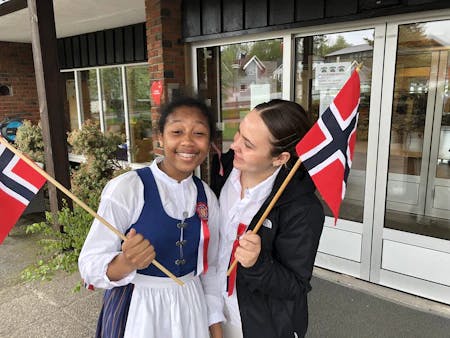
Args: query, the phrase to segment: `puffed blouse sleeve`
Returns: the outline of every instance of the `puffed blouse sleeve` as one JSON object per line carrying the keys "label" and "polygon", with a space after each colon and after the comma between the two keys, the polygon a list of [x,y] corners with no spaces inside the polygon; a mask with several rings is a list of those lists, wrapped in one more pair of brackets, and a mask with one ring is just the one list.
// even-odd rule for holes
{"label": "puffed blouse sleeve", "polygon": [[[107,268],[109,264],[121,251],[122,240],[98,220],[94,219],[91,227],[81,251],[79,257],[78,263],[80,275],[86,284],[90,284],[97,288],[109,289],[114,287],[129,284],[134,277],[137,271],[131,273],[122,279],[117,281],[110,281],[106,274]],[[135,171],[130,171],[110,181],[105,187],[102,193],[100,204],[97,213],[101,216],[122,233],[125,233],[129,227],[137,221],[143,207],[144,201],[143,194],[144,188],[141,180]]]}

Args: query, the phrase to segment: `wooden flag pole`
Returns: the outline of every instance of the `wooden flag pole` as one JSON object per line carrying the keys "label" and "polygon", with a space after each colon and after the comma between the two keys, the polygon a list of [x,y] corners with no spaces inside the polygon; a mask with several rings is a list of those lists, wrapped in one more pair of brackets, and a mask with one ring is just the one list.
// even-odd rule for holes
{"label": "wooden flag pole", "polygon": [[[252,231],[252,233],[257,233],[261,227],[264,221],[281,195],[292,178],[300,166],[302,162],[299,157],[296,162],[285,179],[276,193],[269,204]],[[230,275],[232,270],[236,267],[237,263],[237,259],[234,259],[227,272],[228,277]]]}
{"label": "wooden flag pole", "polygon": [[[109,229],[122,239],[122,240],[126,241],[127,240],[126,236],[119,231],[112,225],[102,217],[94,211],[87,205],[52,177],[44,170],[38,166],[35,162],[30,159],[14,147],[7,141],[2,137],[0,137],[0,143],[2,144],[18,156],[43,176],[66,195],[74,201],[91,215],[97,219]],[[155,259],[152,262],[155,266],[173,280],[180,285],[184,285],[184,283],[180,280],[167,269],[162,265]]]}
{"label": "wooden flag pole", "polygon": [[359,63],[357,63],[355,70],[359,73],[363,65],[363,62]]}

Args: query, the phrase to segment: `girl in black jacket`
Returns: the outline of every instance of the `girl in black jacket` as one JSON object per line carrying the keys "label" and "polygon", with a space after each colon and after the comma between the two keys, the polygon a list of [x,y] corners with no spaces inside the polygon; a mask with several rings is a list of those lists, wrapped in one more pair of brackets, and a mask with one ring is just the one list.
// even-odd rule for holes
{"label": "girl in black jacket", "polygon": [[[220,158],[225,172],[221,175],[214,164],[211,186],[220,197],[221,219],[220,233],[221,237],[219,259],[222,263],[219,271],[223,291],[224,309],[227,319],[223,326],[225,338],[250,338],[303,337],[307,331],[308,319],[307,294],[311,289],[310,280],[324,220],[322,205],[315,194],[315,187],[306,170],[301,166],[271,211],[256,235],[250,231],[258,221],[297,159],[295,147],[311,126],[309,117],[301,106],[293,102],[281,100],[274,100],[257,106],[243,119],[231,145],[231,151]],[[236,269],[227,278],[226,273],[234,257],[239,263]]]}

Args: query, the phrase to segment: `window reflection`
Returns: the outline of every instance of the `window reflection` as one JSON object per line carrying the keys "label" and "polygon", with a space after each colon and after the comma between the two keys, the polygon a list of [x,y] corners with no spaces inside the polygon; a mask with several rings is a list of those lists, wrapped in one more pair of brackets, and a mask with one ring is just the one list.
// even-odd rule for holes
{"label": "window reflection", "polygon": [[131,157],[131,161],[137,163],[150,162],[152,159],[151,155],[152,149],[152,132],[151,115],[150,111],[151,107],[149,95],[149,76],[147,66],[140,66],[136,67],[126,67],[127,91],[127,96],[129,117],[130,129]]}
{"label": "window reflection", "polygon": [[391,124],[389,167],[385,227],[450,240],[450,138],[449,134],[450,114],[450,104],[448,98],[448,84],[450,65],[449,51],[450,43],[450,21],[408,24],[399,26],[395,77]]}
{"label": "window reflection", "polygon": [[[125,105],[124,107],[122,69],[125,69],[126,79],[126,90],[130,130],[130,160],[128,156],[127,144],[121,145],[117,153],[117,159],[141,163],[151,161],[152,143],[149,79],[148,65],[131,66],[84,70],[79,72],[80,99],[82,111],[80,112],[83,121],[92,120],[98,123],[99,127],[103,124],[105,132],[126,134]],[[78,114],[76,102],[74,72],[66,72],[67,103],[65,109],[72,129],[78,128]],[[100,80],[102,90],[99,97],[98,84]]]}
{"label": "window reflection", "polygon": [[269,40],[243,43],[223,46],[220,47],[221,101],[221,109],[223,125],[223,152],[227,151],[238,128],[239,123],[248,112],[259,103],[266,102],[276,98],[281,98],[282,78],[282,39]]}
{"label": "window reflection", "polygon": [[74,72],[68,72],[64,74],[66,85],[66,99],[65,104],[67,105],[65,109],[69,112],[68,116],[69,130],[71,131],[79,128],[78,123],[78,114],[76,94],[76,89],[74,76]]}
{"label": "window reflection", "polygon": [[437,159],[436,178],[450,180],[450,101],[449,84],[450,57],[447,57],[447,66],[446,77],[444,81],[443,91],[442,96],[442,108],[441,127],[439,133],[439,141]]}
{"label": "window reflection", "polygon": [[391,126],[391,142],[389,168],[389,172],[399,174],[416,175],[420,175],[420,170],[422,155],[423,140],[428,92],[428,81],[430,77],[431,53],[411,53],[399,50],[397,61],[395,82],[394,89],[394,98],[392,119]]}
{"label": "window reflection", "polygon": [[81,72],[81,91],[83,112],[84,116],[83,121],[92,120],[97,122],[100,127],[100,105],[98,95],[97,75],[95,69],[89,69]]}
{"label": "window reflection", "polygon": [[[372,71],[374,29],[321,35],[298,38],[296,40],[295,100],[311,113],[316,118],[327,108],[350,75],[356,63],[363,63],[360,73],[361,85],[361,95],[359,109],[359,117],[357,131],[357,139],[352,166],[347,184],[346,195],[341,207],[340,218],[359,222],[363,222],[363,209],[368,135],[369,111]],[[327,216],[333,216],[327,206],[323,203]]]}
{"label": "window reflection", "polygon": [[103,106],[105,125],[105,131],[116,133],[125,133],[125,128],[123,92],[121,74],[121,68],[107,68],[100,70],[101,83],[102,87],[102,92]]}
{"label": "window reflection", "polygon": [[[102,99],[105,127],[105,132],[125,134],[125,117],[122,82],[121,68],[106,68],[100,70],[101,85],[102,91]],[[127,161],[127,153],[126,144],[120,146],[120,148],[117,155],[118,159]]]}

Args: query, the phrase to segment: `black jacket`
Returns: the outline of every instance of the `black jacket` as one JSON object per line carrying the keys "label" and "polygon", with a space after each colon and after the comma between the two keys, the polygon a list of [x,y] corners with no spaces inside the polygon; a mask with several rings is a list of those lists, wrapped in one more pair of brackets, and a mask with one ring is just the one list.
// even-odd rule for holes
{"label": "black jacket", "polygon": [[[307,293],[311,290],[310,281],[324,221],[324,214],[322,206],[315,194],[315,186],[305,169],[301,166],[269,214],[266,220],[266,226],[262,226],[258,232],[262,240],[262,249],[257,261],[253,267],[247,269],[238,264],[236,287],[243,330],[244,338],[275,338],[294,337],[294,331],[299,338],[304,336],[307,330],[308,322],[308,316]],[[249,227],[251,230],[258,221],[287,175],[289,170],[282,168],[276,178],[272,192],[253,219]],[[213,190],[218,192],[224,179],[212,179]],[[229,157],[223,158],[226,178],[231,170],[227,161]],[[212,165],[212,170],[217,169]]]}

